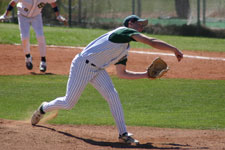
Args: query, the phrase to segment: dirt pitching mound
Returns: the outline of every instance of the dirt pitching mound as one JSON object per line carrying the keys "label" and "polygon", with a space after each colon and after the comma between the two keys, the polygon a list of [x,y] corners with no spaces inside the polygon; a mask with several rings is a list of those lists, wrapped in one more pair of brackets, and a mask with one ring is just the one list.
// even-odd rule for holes
{"label": "dirt pitching mound", "polygon": [[94,150],[105,149],[150,149],[154,150],[163,149],[204,149],[221,150],[225,148],[225,131],[207,130],[196,130],[174,129],[157,128],[143,127],[128,127],[128,130],[133,132],[136,138],[140,141],[140,145],[134,146],[127,145],[119,143],[117,139],[118,139],[117,131],[114,126],[90,126],[84,125],[80,126],[76,125],[59,125],[41,124],[36,126],[32,126],[29,122],[25,121],[18,121],[6,120],[0,119],[0,137],[1,149],[8,150],[13,150],[11,149],[20,150],[40,150],[44,149],[55,150],[67,150],[71,149],[78,150],[90,149]]}

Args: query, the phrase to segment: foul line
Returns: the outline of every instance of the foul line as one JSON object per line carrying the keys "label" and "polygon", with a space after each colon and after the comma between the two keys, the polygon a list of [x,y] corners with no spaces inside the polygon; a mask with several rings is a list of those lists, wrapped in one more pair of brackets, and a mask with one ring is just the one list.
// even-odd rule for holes
{"label": "foul line", "polygon": [[[212,57],[198,56],[189,55],[185,55],[182,57],[190,58],[199,59],[208,60],[212,60],[225,61],[225,58],[217,57]],[[138,51],[129,51],[132,53],[144,54],[155,55],[170,56],[175,56],[175,55],[171,53],[167,53],[153,52]]]}
{"label": "foul line", "polygon": [[[187,55],[182,56],[185,58],[199,59],[206,60],[212,60],[221,61],[225,61],[225,58],[219,57],[211,57],[201,56]],[[172,56],[174,57],[175,55],[171,53],[154,52],[139,51],[130,50],[132,51],[128,51],[131,53],[142,54],[155,55],[168,56]],[[81,49],[81,50],[85,48],[86,47],[80,47],[64,46],[48,45],[46,46],[49,47],[54,47],[69,48],[74,49],[76,48]],[[14,44],[17,45],[22,45],[20,44]],[[38,46],[36,45],[31,45],[34,46]]]}

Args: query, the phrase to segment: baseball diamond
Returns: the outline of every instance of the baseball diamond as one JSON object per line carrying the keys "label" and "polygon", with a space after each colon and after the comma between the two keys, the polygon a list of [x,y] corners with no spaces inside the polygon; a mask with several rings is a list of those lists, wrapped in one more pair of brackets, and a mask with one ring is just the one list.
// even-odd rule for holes
{"label": "baseball diamond", "polygon": [[[48,3],[56,19],[68,27],[67,19],[60,15],[58,7],[60,1],[56,3],[57,0],[10,0],[4,12],[0,17],[0,22],[7,22],[12,11],[16,6],[19,28],[17,37],[11,38],[10,42],[5,42],[3,37],[0,46],[1,53],[0,70],[0,104],[1,108],[0,129],[0,137],[1,149],[7,150],[16,149],[30,150],[49,149],[61,150],[74,149],[78,150],[89,149],[95,150],[102,149],[187,149],[218,149],[225,150],[224,109],[225,69],[225,54],[222,40],[212,40],[211,44],[205,46],[205,38],[200,45],[199,40],[191,39],[194,44],[188,44],[189,39],[179,40],[180,37],[152,36],[144,33],[144,29],[150,23],[148,18],[142,18],[133,13],[124,18],[120,25],[106,32],[93,33],[94,37],[88,35],[94,29],[88,30],[88,34],[83,34],[86,30],[81,32],[80,28],[72,32],[64,28],[59,34],[46,34],[46,39],[43,30],[42,10]],[[74,47],[47,45],[45,39],[51,44],[62,45],[71,45],[68,39],[79,41],[74,45],[86,47]],[[71,34],[71,38],[62,38],[65,31]],[[44,31],[48,33],[57,33],[59,28],[55,30]],[[30,45],[33,41],[33,34],[36,39],[37,45]],[[143,48],[133,48],[142,44]],[[66,40],[64,44],[57,43],[61,41]],[[29,31],[31,26],[35,32]],[[21,43],[22,44],[4,44],[7,43]],[[68,16],[69,20],[73,16]],[[78,36],[78,32],[83,33]],[[3,33],[8,30],[2,30]]]}
{"label": "baseball diamond", "polygon": [[[117,138],[116,127],[109,126],[67,125],[60,125],[40,124],[37,128],[33,128],[30,124],[30,120],[22,121],[15,121],[0,119],[0,138],[1,148],[5,150],[17,149],[18,148],[25,150],[35,149],[34,150],[49,148],[57,150],[66,149],[74,149],[78,150],[89,149],[95,150],[100,149],[134,149],[134,148],[133,146],[126,146],[118,143]],[[177,129],[170,129],[146,127],[133,127],[128,126],[127,128],[134,133],[136,138],[140,141],[140,146],[135,147],[135,149],[153,149],[151,150],[162,149],[223,149],[225,146],[224,142],[225,136],[225,132],[222,130],[199,130]],[[175,78],[198,79],[225,80],[224,76],[225,72],[220,68],[225,68],[225,63],[222,61],[202,59],[185,58],[179,65],[173,64],[174,58],[161,56],[165,60],[167,61],[171,69],[163,78]],[[28,72],[22,62],[24,62],[24,57],[21,52],[22,50],[20,45],[0,45],[2,59],[0,62],[0,71],[1,75],[36,75],[40,74],[38,68]],[[68,75],[68,69],[73,58],[81,49],[62,47],[48,47],[47,53],[51,56],[49,59],[49,68],[47,74],[59,74]],[[147,67],[146,61],[150,63],[156,56],[154,55],[146,55],[135,53],[129,53],[129,59],[128,68],[139,72]],[[225,58],[225,53],[207,52],[197,52],[183,51],[186,55],[208,57],[216,57]],[[33,50],[33,56],[37,57],[39,54],[37,46],[30,46]],[[114,67],[107,68],[107,70],[111,75],[115,73]],[[131,49],[135,51],[148,51],[145,49]],[[59,59],[66,60],[62,62],[58,62]],[[59,63],[64,67],[58,67]],[[198,64],[198,66],[195,65],[195,69],[193,69],[194,64]],[[157,50],[150,50],[157,53]],[[214,73],[209,72],[213,69]],[[37,58],[34,62],[38,62]],[[192,74],[189,73],[191,70]]]}

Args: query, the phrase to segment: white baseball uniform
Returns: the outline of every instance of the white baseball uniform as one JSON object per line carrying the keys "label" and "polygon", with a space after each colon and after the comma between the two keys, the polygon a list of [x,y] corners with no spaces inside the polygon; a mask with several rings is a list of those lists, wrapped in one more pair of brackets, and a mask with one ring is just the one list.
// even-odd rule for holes
{"label": "white baseball uniform", "polygon": [[[83,51],[74,58],[71,65],[69,79],[68,79],[66,95],[64,97],[60,97],[43,105],[43,111],[46,112],[59,109],[71,109],[77,103],[80,96],[82,92],[88,83],[91,83],[101,94],[107,101],[110,107],[110,109],[115,120],[119,133],[122,134],[126,132],[126,128],[122,106],[120,102],[119,96],[108,74],[105,69],[107,67],[111,64],[122,64],[126,65],[127,58],[129,47],[129,42],[133,40],[131,36],[135,34],[140,34],[136,30],[124,27],[120,27],[116,29],[101,36],[95,40],[90,43]],[[123,63],[125,59],[125,64]]]}
{"label": "white baseball uniform", "polygon": [[57,1],[55,0],[14,0],[15,3],[17,3],[18,17],[19,25],[21,36],[22,44],[25,54],[29,54],[30,52],[30,43],[29,39],[30,31],[30,25],[32,26],[36,34],[36,37],[37,39],[41,57],[45,57],[46,55],[46,47],[45,38],[43,32],[43,27],[42,16],[41,12],[46,3],[52,3]]}

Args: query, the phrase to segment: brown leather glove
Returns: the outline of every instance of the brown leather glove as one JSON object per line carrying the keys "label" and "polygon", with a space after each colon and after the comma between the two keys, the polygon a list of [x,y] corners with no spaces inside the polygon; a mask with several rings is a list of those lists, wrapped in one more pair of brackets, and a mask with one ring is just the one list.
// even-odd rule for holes
{"label": "brown leather glove", "polygon": [[147,69],[147,71],[149,78],[159,78],[163,76],[169,69],[169,67],[168,67],[166,62],[159,57],[157,57]]}

